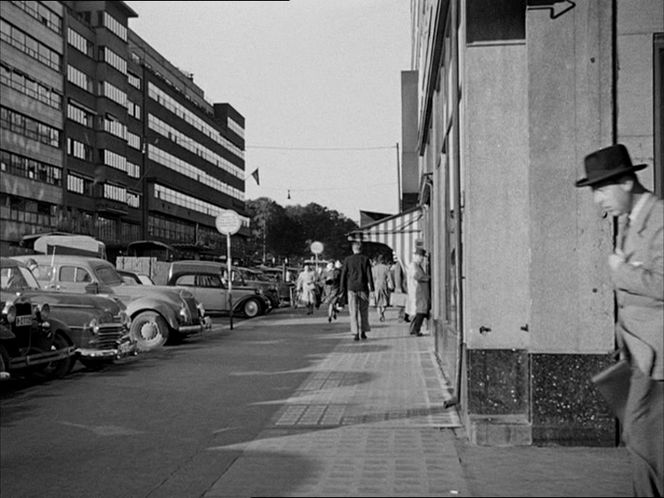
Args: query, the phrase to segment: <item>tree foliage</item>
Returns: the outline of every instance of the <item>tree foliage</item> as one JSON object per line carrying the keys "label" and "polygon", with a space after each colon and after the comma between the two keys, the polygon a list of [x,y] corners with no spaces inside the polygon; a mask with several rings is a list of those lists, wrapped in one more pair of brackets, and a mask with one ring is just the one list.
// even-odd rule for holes
{"label": "tree foliage", "polygon": [[335,210],[331,210],[316,203],[310,203],[305,206],[298,205],[283,207],[271,199],[263,197],[245,202],[251,218],[251,236],[246,246],[246,258],[250,260],[281,263],[286,258],[292,263],[298,263],[311,257],[310,244],[316,240],[324,244],[324,251],[318,258],[325,259],[343,259],[349,252],[347,233],[358,228],[356,223]]}

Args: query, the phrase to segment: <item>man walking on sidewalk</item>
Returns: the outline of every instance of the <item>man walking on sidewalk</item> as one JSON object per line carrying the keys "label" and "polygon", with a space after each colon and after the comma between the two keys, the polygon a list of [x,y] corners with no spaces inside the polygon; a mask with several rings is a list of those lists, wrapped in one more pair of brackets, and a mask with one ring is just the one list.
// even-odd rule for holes
{"label": "man walking on sidewalk", "polygon": [[349,309],[351,326],[351,331],[354,335],[354,340],[367,339],[366,334],[370,329],[368,314],[370,293],[374,291],[374,287],[370,259],[366,256],[361,254],[361,242],[355,240],[352,244],[353,254],[345,258],[342,267],[340,287],[342,295],[347,295],[347,300]]}
{"label": "man walking on sidewalk", "polygon": [[664,334],[662,328],[664,321],[664,203],[644,187],[639,181],[635,172],[646,167],[645,163],[633,166],[627,149],[619,144],[593,152],[585,158],[586,177],[576,182],[577,187],[591,186],[594,201],[607,214],[622,220],[614,253],[608,256],[608,270],[616,292],[618,315],[616,327],[616,340],[624,356],[630,360],[631,372],[624,417],[622,437],[631,455],[633,492],[635,496],[664,496]]}
{"label": "man walking on sidewalk", "polygon": [[422,264],[426,255],[426,251],[421,248],[416,248],[413,259],[407,269],[407,278],[408,300],[406,312],[412,319],[410,326],[410,335],[422,336],[421,327],[424,320],[428,316],[430,308],[430,295],[429,284],[430,278],[424,269]]}

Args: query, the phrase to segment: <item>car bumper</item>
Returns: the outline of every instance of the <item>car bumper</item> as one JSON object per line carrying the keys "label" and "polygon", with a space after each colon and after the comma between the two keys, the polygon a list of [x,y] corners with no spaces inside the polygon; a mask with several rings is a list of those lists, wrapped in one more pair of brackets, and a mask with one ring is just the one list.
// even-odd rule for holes
{"label": "car bumper", "polygon": [[133,355],[137,355],[139,351],[137,347],[136,341],[131,340],[126,336],[120,343],[117,348],[106,349],[86,348],[77,348],[76,352],[79,356],[92,359],[120,359],[127,356]]}
{"label": "car bumper", "polygon": [[204,317],[200,323],[195,325],[180,325],[177,330],[177,333],[184,335],[188,335],[202,332],[204,330],[210,329],[212,325],[212,321],[210,317]]}

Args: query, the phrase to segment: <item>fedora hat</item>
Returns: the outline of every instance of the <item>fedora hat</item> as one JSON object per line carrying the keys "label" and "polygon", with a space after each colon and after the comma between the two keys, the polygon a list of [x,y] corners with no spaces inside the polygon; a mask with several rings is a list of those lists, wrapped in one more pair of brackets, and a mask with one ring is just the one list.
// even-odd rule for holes
{"label": "fedora hat", "polygon": [[415,255],[419,255],[425,257],[426,257],[426,251],[422,248],[416,248],[414,252]]}
{"label": "fedora hat", "polygon": [[585,165],[586,177],[575,182],[576,187],[580,187],[591,186],[603,182],[607,180],[638,171],[647,167],[647,164],[632,165],[632,162],[626,147],[621,144],[617,144],[596,151],[586,156],[584,161]]}

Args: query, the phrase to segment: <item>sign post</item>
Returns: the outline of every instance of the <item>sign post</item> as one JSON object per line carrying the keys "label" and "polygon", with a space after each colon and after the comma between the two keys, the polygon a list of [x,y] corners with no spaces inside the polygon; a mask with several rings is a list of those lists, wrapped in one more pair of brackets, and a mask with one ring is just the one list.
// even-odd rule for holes
{"label": "sign post", "polygon": [[233,330],[233,315],[232,292],[232,266],[231,243],[231,235],[237,233],[241,227],[241,220],[237,212],[230,210],[225,210],[216,217],[215,224],[218,231],[227,236],[227,264],[228,286],[228,297],[230,324],[230,329]]}
{"label": "sign post", "polygon": [[322,253],[324,249],[324,245],[321,242],[315,241],[311,244],[310,248],[311,252],[315,255],[315,260],[316,272],[318,272],[318,255]]}

